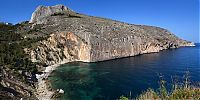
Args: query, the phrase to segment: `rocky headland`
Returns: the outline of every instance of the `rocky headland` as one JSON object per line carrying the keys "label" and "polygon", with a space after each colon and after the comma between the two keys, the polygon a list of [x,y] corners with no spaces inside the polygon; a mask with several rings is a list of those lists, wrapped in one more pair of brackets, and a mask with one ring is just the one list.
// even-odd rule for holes
{"label": "rocky headland", "polygon": [[39,25],[41,25],[41,29],[39,34],[47,34],[49,37],[45,40],[40,42],[38,46],[30,49],[31,58],[33,62],[37,61],[42,62],[47,65],[53,65],[63,61],[70,62],[75,61],[92,62],[101,61],[124,57],[133,56],[140,54],[155,52],[158,52],[162,50],[173,48],[177,48],[183,46],[192,46],[193,43],[183,40],[177,37],[173,34],[167,30],[162,28],[150,26],[130,24],[112,20],[79,14],[62,5],[57,5],[55,6],[48,6],[50,7],[39,6],[33,14],[32,19],[28,22],[33,24],[32,27]]}
{"label": "rocky headland", "polygon": [[53,6],[39,6],[33,13],[30,21],[26,23],[21,23],[20,27],[17,28],[16,33],[18,34],[22,34],[23,39],[40,39],[30,46],[26,48],[24,48],[24,52],[28,55],[30,61],[36,64],[38,71],[43,73],[37,74],[36,75],[38,82],[36,82],[36,89],[33,93],[35,94],[37,98],[42,100],[46,99],[50,99],[53,93],[49,88],[47,84],[48,75],[60,64],[77,61],[88,62],[95,62],[108,60],[113,59],[133,56],[148,53],[153,53],[161,51],[166,49],[177,48],[185,46],[194,46],[193,42],[186,41],[179,38],[169,31],[165,29],[157,27],[151,26],[130,24],[109,19],[91,16],[80,14],[71,10],[67,7],[63,5],[57,5]]}

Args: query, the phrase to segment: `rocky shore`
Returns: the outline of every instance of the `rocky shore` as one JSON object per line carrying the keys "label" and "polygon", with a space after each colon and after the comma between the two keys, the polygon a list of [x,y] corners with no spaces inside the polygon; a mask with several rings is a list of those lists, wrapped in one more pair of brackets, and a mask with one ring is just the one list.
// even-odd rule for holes
{"label": "rocky shore", "polygon": [[46,67],[45,66],[45,70],[41,72],[43,73],[41,74],[36,74],[36,78],[38,79],[38,83],[36,84],[38,84],[36,88],[36,93],[35,93],[37,98],[40,100],[49,100],[53,99],[52,97],[57,91],[58,93],[61,91],[58,91],[52,90],[48,79],[49,75],[53,72],[52,71],[56,69],[56,67],[61,66],[59,65],[67,63],[65,62],[61,62],[61,63],[53,65]]}
{"label": "rocky shore", "polygon": [[63,5],[58,5],[54,6],[40,6],[33,12],[30,22],[33,29],[38,27],[39,32],[37,36],[47,36],[48,38],[44,40],[39,42],[39,44],[34,47],[28,49],[30,57],[32,62],[39,62],[46,66],[47,66],[41,75],[37,75],[38,80],[37,95],[38,99],[50,99],[53,94],[53,90],[52,92],[47,85],[48,81],[48,77],[53,70],[60,64],[76,61],[89,62],[95,62],[132,56],[148,53],[159,52],[163,50],[168,49],[177,48],[185,46],[193,46],[195,45],[191,42],[186,41],[179,38],[172,33],[165,29],[153,26],[139,25],[130,24],[126,23],[103,18],[95,17],[77,13],[71,10]]}
{"label": "rocky shore", "polygon": [[48,84],[48,77],[50,74],[58,65],[52,65],[54,66],[50,66],[46,67],[45,72],[44,70],[43,74],[36,74],[36,78],[38,79],[38,84],[36,88],[36,97],[40,100],[50,100],[52,96],[54,93],[53,91],[50,91]]}
{"label": "rocky shore", "polygon": [[[147,53],[159,52],[163,50],[177,48],[187,46],[194,46],[194,43],[184,40],[179,38],[169,31],[165,29],[159,27],[143,25],[138,25],[126,23],[109,19],[91,16],[86,15],[75,12],[67,7],[63,5],[57,5],[53,6],[39,6],[33,13],[30,21],[18,24],[16,29],[13,29],[16,34],[20,34],[22,36],[20,38],[15,40],[16,44],[19,44],[19,40],[22,45],[26,44],[26,46],[18,46],[24,49],[20,51],[26,54],[19,57],[27,57],[22,59],[18,59],[19,61],[13,66],[17,66],[22,61],[20,68],[16,69],[20,75],[26,75],[27,77],[23,79],[31,84],[36,84],[36,89],[33,85],[31,89],[25,89],[26,84],[24,85],[25,82],[20,85],[14,84],[14,81],[7,81],[9,78],[7,74],[4,74],[0,76],[6,77],[6,79],[2,78],[1,83],[4,87],[8,87],[16,89],[19,89],[18,92],[21,93],[17,99],[19,99],[24,96],[30,97],[32,94],[33,98],[37,98],[36,97],[40,100],[47,100],[51,99],[56,90],[52,90],[50,86],[49,87],[48,77],[51,73],[54,70],[61,64],[77,61],[86,62],[95,62],[126,57],[129,57]],[[34,78],[36,72],[37,81],[30,81],[30,79]],[[64,93],[61,88],[56,92]],[[10,82],[15,85],[11,87],[9,84],[6,84]],[[26,69],[22,74],[21,68]],[[28,71],[29,67],[33,67],[31,71]],[[8,42],[9,45],[15,42]],[[38,74],[37,70],[41,73],[43,74]],[[22,65],[26,63],[26,66]]]}

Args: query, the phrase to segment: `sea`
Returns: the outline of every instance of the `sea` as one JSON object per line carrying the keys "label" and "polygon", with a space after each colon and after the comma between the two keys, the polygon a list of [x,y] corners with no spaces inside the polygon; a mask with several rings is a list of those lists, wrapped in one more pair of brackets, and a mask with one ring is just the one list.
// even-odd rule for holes
{"label": "sea", "polygon": [[189,79],[189,84],[194,85],[200,85],[200,44],[195,44],[195,47],[183,47],[175,49],[164,50],[157,53],[144,54],[132,57],[123,58],[106,61],[94,63],[90,63],[76,62],[64,64],[58,67],[52,73],[49,78],[51,84],[53,89],[60,89],[64,90],[64,94],[60,95],[59,98],[61,100],[114,100],[119,99],[121,95],[131,98],[136,98],[140,94],[150,88],[158,92],[160,85],[160,81],[165,79],[165,84],[164,84],[169,92],[173,89],[174,83],[180,86],[185,84],[185,78]]}

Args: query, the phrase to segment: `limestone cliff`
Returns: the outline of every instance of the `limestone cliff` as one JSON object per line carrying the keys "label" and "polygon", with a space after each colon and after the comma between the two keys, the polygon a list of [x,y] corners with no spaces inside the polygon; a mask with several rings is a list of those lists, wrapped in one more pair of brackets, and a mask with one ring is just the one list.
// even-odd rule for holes
{"label": "limestone cliff", "polygon": [[59,33],[55,33],[50,35],[50,37],[46,40],[40,42],[40,45],[39,45],[34,49],[30,52],[32,61],[35,62],[39,62],[43,63],[47,65],[52,65],[60,62],[63,61],[69,62],[74,61],[79,61],[90,62],[90,52],[91,46],[89,45],[84,41],[80,38],[74,34],[69,32],[61,32]]}
{"label": "limestone cliff", "polygon": [[57,5],[52,7],[47,7],[41,6],[34,12],[30,23],[33,23],[32,28],[41,25],[39,35],[45,34],[49,36],[47,40],[40,41],[39,45],[34,48],[30,48],[29,53],[33,62],[40,62],[46,65],[51,65],[56,64],[62,61],[67,62],[77,61],[90,62],[102,61],[117,58],[133,56],[141,54],[154,52],[158,52],[165,49],[176,48],[183,46],[189,46],[193,44],[184,40],[180,39],[168,31],[168,30],[157,27],[141,25],[137,25],[125,23],[108,19],[89,16],[77,13],[62,5]]}

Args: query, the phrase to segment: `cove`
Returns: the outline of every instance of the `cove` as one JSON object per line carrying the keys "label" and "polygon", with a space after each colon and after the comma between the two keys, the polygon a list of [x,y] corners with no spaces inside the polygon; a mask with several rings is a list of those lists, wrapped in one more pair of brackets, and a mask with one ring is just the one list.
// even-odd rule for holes
{"label": "cove", "polygon": [[115,100],[121,96],[121,95],[130,96],[133,98],[140,94],[144,91],[149,88],[158,89],[159,87],[159,80],[160,80],[159,76],[163,76],[163,77],[167,82],[166,86],[170,89],[172,85],[172,81],[175,77],[179,82],[183,82],[186,71],[189,71],[189,75],[191,84],[197,84],[200,80],[200,66],[199,61],[200,63],[199,55],[200,49],[199,44],[196,44],[196,47],[184,47],[176,49],[165,50],[158,53],[145,54],[133,57],[124,58],[106,61],[94,63],[88,63],[76,62],[64,64],[60,66],[55,70],[54,70],[49,78],[53,89],[62,89],[66,92],[58,99],[65,100]]}

